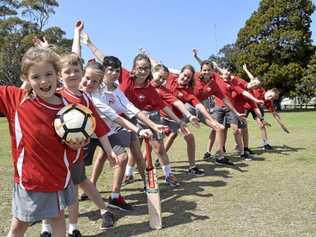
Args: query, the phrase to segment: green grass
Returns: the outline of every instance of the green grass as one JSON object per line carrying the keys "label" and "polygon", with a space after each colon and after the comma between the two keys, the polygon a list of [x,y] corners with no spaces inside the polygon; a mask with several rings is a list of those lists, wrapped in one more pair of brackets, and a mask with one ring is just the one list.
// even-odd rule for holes
{"label": "green grass", "polygon": [[[122,192],[127,201],[134,204],[135,210],[129,213],[115,212],[119,218],[114,229],[102,232],[98,228],[101,222],[97,218],[95,206],[89,201],[81,202],[79,224],[83,233],[88,236],[211,236],[303,236],[316,236],[316,112],[281,113],[283,120],[291,132],[289,135],[283,132],[268,114],[267,119],[273,124],[268,133],[275,148],[272,152],[263,152],[260,147],[261,142],[258,129],[251,119],[249,123],[250,131],[250,145],[257,153],[253,161],[240,161],[234,152],[234,145],[230,134],[227,147],[228,153],[236,162],[236,166],[232,168],[218,166],[211,162],[202,161],[201,158],[205,150],[209,130],[205,127],[192,130],[196,136],[198,165],[206,171],[206,177],[190,177],[185,172],[187,167],[186,152],[183,139],[179,137],[169,153],[173,168],[182,185],[178,188],[173,190],[165,185],[160,178],[160,187],[162,202],[164,229],[157,231],[149,230],[147,216],[146,195],[138,191],[142,188],[142,184],[137,174],[138,181],[123,188]],[[5,236],[8,230],[11,216],[11,201],[12,171],[11,160],[9,156],[10,145],[6,120],[0,120],[0,181],[0,236]],[[111,171],[107,165],[98,184],[98,188],[105,199],[109,196],[111,185]],[[28,230],[26,236],[39,236],[40,225],[35,225]],[[158,169],[158,174],[162,177],[162,172]]]}

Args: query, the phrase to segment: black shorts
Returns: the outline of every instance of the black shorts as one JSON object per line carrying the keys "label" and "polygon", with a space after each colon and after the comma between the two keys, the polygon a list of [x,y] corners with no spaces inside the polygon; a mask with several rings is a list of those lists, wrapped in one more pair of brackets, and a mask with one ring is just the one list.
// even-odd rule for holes
{"label": "black shorts", "polygon": [[[249,109],[251,110],[246,110],[246,115],[247,119],[250,113],[251,113],[254,120],[256,120],[257,116],[257,114],[253,111],[255,110]],[[263,118],[264,116],[264,108],[263,107],[259,107],[259,109],[262,115]]]}
{"label": "black shorts", "polygon": [[[110,135],[108,138],[113,150],[116,155],[119,155],[125,152],[126,152],[126,148],[129,147],[131,139],[132,134],[128,131],[127,130],[122,128],[116,132]],[[84,163],[87,167],[88,166],[92,164],[95,151],[98,146],[102,148],[103,149],[99,139],[95,138],[91,138],[91,140],[89,144],[85,147],[84,148]]]}

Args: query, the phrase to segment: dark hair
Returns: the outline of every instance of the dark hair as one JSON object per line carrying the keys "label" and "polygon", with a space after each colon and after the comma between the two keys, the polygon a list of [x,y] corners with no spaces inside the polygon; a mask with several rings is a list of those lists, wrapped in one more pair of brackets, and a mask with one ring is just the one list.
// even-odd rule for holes
{"label": "dark hair", "polygon": [[103,64],[104,68],[111,67],[115,69],[119,68],[120,70],[122,66],[122,65],[120,60],[117,57],[113,56],[105,56],[103,60]]}
{"label": "dark hair", "polygon": [[151,73],[152,67],[151,62],[149,57],[147,55],[143,54],[140,54],[136,55],[133,61],[133,65],[131,73],[132,78],[135,78],[135,72],[136,66],[136,62],[141,60],[145,60],[146,62],[149,66],[149,70],[150,72],[146,80],[151,80],[152,78],[152,71]]}
{"label": "dark hair", "polygon": [[186,65],[185,65],[182,67],[180,72],[182,73],[185,69],[187,69],[191,71],[192,73],[191,79],[190,80],[188,84],[189,88],[193,88],[194,84],[194,78],[195,70],[193,66],[189,64],[188,64]]}
{"label": "dark hair", "polygon": [[[203,66],[206,65],[210,67],[213,72],[215,70],[213,64],[211,60],[207,59],[208,60],[203,60],[200,65],[200,70],[202,70]],[[199,77],[202,81],[203,79],[203,77],[201,73]]]}
{"label": "dark hair", "polygon": [[169,74],[169,70],[165,65],[161,64],[157,64],[153,67],[152,72],[156,72],[160,70],[162,70],[167,73]]}

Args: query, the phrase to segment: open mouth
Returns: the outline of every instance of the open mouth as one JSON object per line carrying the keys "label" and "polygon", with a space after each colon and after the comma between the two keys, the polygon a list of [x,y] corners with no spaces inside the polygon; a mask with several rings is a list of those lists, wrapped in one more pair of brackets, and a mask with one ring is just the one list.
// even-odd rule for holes
{"label": "open mouth", "polygon": [[52,86],[47,86],[49,87],[41,87],[40,90],[44,92],[49,92],[52,88]]}

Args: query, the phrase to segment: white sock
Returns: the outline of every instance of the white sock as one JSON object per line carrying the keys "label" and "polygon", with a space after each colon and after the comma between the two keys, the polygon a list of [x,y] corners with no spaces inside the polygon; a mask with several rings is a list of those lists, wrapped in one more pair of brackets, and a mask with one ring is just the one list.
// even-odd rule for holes
{"label": "white sock", "polygon": [[78,230],[78,224],[76,223],[77,224],[73,224],[69,223],[68,232],[70,234],[72,234],[74,230]]}
{"label": "white sock", "polygon": [[101,216],[102,215],[103,215],[107,212],[109,211],[105,209],[100,209]]}
{"label": "white sock", "polygon": [[115,199],[119,198],[119,195],[121,194],[112,192],[111,195],[111,199]]}
{"label": "white sock", "polygon": [[126,177],[127,176],[132,176],[134,171],[134,166],[131,166],[127,164],[125,172]]}
{"label": "white sock", "polygon": [[268,140],[263,140],[263,145],[268,145],[269,144]]}
{"label": "white sock", "polygon": [[167,177],[172,173],[171,170],[171,166],[169,165],[163,165],[162,168],[163,172],[165,176],[166,177]]}
{"label": "white sock", "polygon": [[46,232],[52,233],[52,228],[51,224],[42,224],[42,228],[41,233]]}

